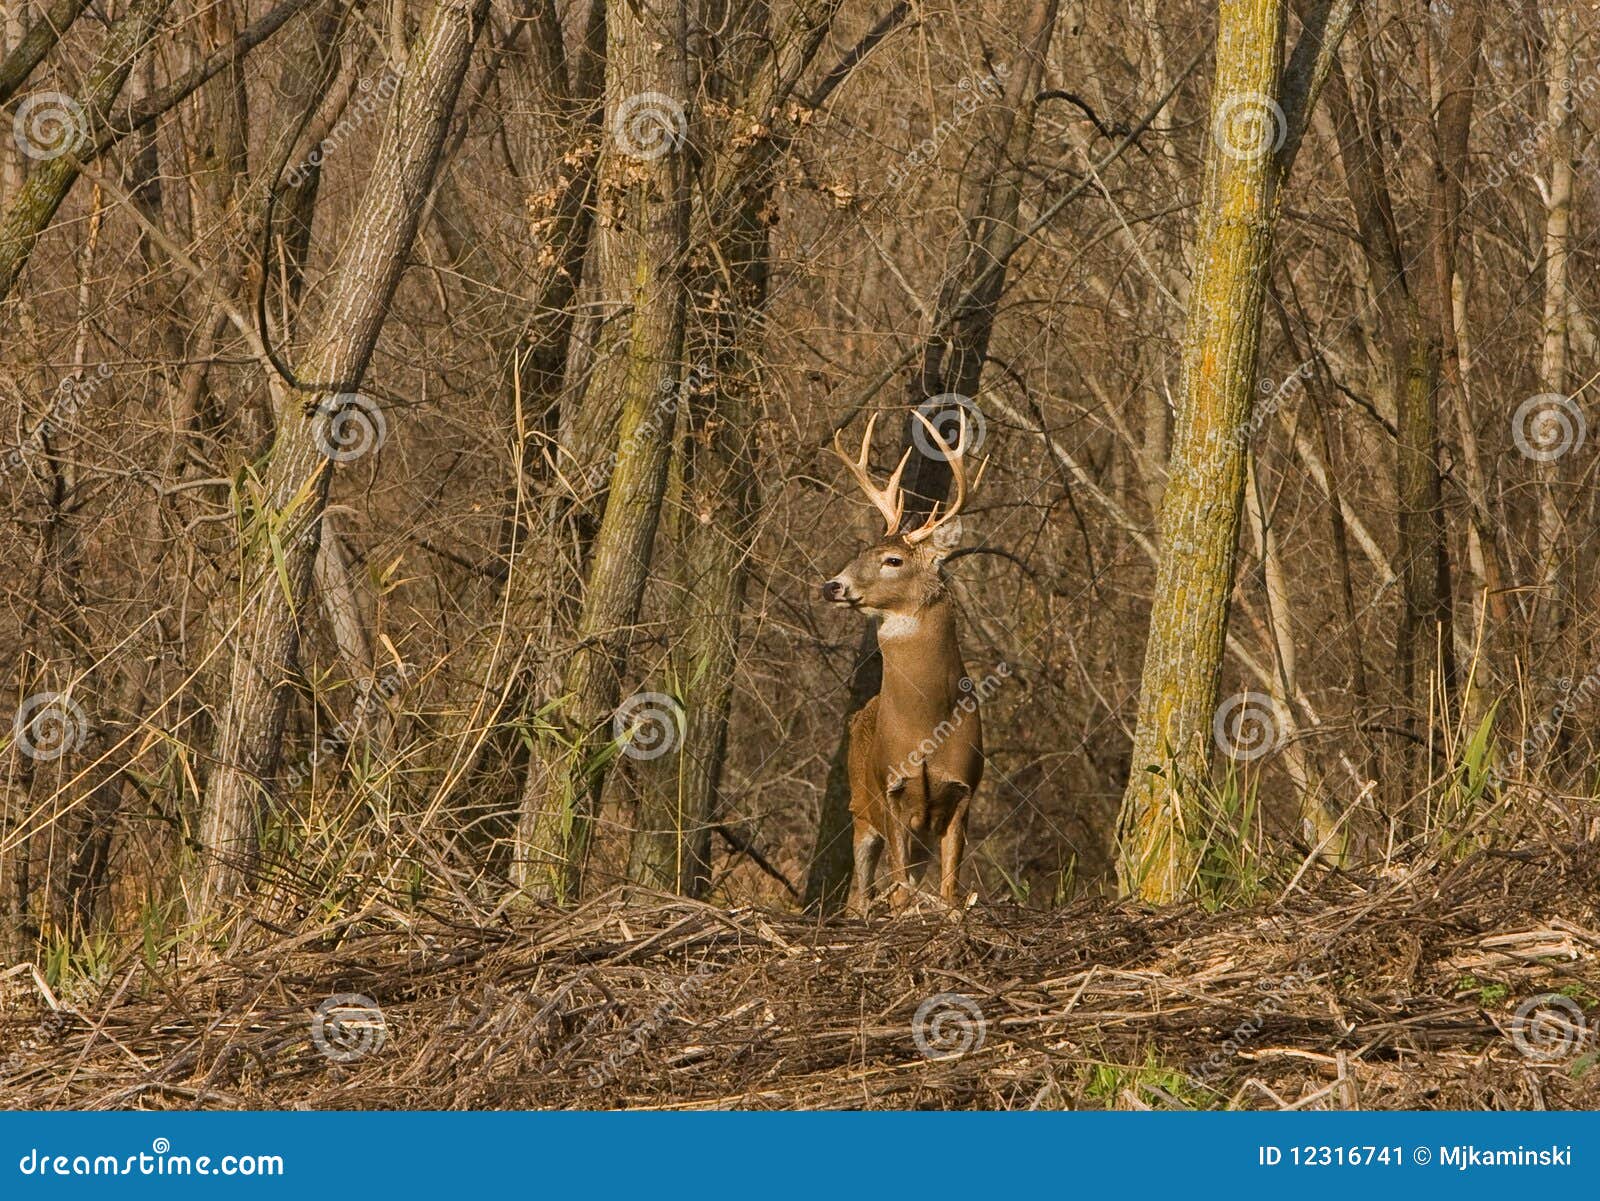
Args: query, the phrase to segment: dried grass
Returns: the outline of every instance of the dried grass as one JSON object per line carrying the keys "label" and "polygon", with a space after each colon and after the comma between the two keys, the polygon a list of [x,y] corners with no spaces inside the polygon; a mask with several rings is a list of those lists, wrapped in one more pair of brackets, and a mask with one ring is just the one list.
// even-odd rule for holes
{"label": "dried grass", "polygon": [[[1269,907],[1224,913],[1088,901],[1044,913],[1006,906],[904,914],[867,923],[708,905],[621,889],[571,912],[521,912],[481,926],[375,909],[290,938],[256,927],[225,954],[115,973],[93,1003],[55,1009],[26,969],[0,980],[2,1055],[0,1105],[28,1108],[796,1108],[1355,1107],[1485,1108],[1600,1107],[1595,1000],[1600,988],[1600,844],[1483,856],[1392,879],[1329,875]],[[1508,1035],[1519,1002],[1560,989],[1589,1006],[1587,1042],[1550,1063],[1527,1057]],[[341,993],[364,993],[383,1009],[387,1040],[379,1051],[348,1064],[331,1061],[312,1044],[311,1019],[318,1002]],[[969,1044],[964,1054],[924,1055],[912,1031],[919,1005],[946,992],[975,1001],[984,1029],[950,1018],[934,1032]]]}

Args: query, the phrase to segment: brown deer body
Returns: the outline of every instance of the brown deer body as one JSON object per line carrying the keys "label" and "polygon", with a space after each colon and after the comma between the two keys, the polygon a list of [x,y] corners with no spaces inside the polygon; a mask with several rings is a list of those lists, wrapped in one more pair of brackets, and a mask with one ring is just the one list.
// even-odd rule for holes
{"label": "brown deer body", "polygon": [[882,490],[873,485],[866,469],[874,422],[869,421],[859,459],[851,460],[835,442],[835,449],[887,522],[887,534],[821,587],[824,600],[876,616],[884,670],[880,691],[852,720],[848,758],[854,850],[851,908],[864,913],[870,901],[880,856],[885,849],[897,905],[909,898],[914,881],[937,856],[941,897],[956,904],[968,809],[982,777],[984,760],[980,719],[959,649],[955,616],[941,568],[959,537],[954,521],[966,499],[964,412],[957,444],[953,449],[920,412],[914,412],[949,460],[956,496],[941,515],[937,508],[919,528],[900,531],[904,502],[898,486],[910,449]]}

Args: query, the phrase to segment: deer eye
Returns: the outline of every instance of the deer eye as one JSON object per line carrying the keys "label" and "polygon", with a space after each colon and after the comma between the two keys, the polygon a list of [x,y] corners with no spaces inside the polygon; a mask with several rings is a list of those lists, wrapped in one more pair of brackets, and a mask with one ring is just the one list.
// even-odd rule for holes
{"label": "deer eye", "polygon": [[887,567],[899,567],[903,565],[904,561],[900,556],[894,555],[888,555],[883,560],[883,565]]}

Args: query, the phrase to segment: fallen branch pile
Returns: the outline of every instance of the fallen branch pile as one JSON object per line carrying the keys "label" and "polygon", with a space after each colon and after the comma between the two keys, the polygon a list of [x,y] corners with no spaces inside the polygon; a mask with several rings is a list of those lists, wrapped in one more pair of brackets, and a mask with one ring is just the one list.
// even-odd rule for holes
{"label": "fallen branch pile", "polygon": [[256,930],[225,956],[132,965],[109,977],[92,1003],[55,999],[29,969],[13,968],[0,981],[0,1107],[536,1108],[689,1107],[1057,1108],[1095,1106],[1532,1108],[1600,1106],[1600,845],[1484,856],[1425,873],[1361,880],[1339,874],[1256,911],[1219,913],[1087,901],[1047,913],[1007,907],[910,913],[866,923],[712,906],[636,892],[606,894],[575,912],[518,913],[487,927],[462,928],[436,916],[368,912],[291,938]]}

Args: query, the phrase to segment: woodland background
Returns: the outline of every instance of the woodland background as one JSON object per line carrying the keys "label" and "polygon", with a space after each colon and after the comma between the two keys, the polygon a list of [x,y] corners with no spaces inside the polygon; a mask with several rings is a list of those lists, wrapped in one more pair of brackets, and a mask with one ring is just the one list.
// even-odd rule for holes
{"label": "woodland background", "polygon": [[[91,973],[125,947],[211,936],[244,912],[280,931],[376,907],[483,921],[519,903],[590,898],[624,882],[731,903],[831,909],[849,876],[842,747],[848,713],[874,690],[871,631],[818,603],[816,589],[877,532],[827,446],[880,410],[877,467],[899,458],[909,404],[978,413],[989,467],[951,567],[969,669],[1009,673],[984,714],[991,763],[974,814],[967,883],[982,899],[1045,908],[1099,892],[1241,904],[1293,878],[1594,839],[1598,491],[1594,486],[1600,87],[1597,6],[1580,0],[1106,2],[430,0],[45,0],[7,4],[0,76],[0,679],[0,953]],[[918,505],[943,495],[942,463],[913,454]]]}

